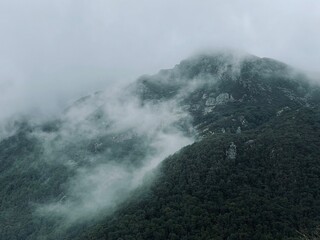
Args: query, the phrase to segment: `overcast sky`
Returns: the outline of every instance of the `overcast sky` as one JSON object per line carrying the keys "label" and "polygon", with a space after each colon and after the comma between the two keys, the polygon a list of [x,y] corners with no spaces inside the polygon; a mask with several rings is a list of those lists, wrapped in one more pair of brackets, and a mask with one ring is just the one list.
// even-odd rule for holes
{"label": "overcast sky", "polygon": [[43,111],[54,112],[61,106],[83,94],[106,87],[110,84],[121,81],[132,81],[141,74],[157,72],[159,69],[171,67],[182,59],[204,49],[212,49],[223,47],[244,50],[256,55],[275,58],[308,70],[319,71],[320,61],[320,0],[139,0],[0,0],[0,105],[1,111],[0,119],[16,112],[37,108]]}

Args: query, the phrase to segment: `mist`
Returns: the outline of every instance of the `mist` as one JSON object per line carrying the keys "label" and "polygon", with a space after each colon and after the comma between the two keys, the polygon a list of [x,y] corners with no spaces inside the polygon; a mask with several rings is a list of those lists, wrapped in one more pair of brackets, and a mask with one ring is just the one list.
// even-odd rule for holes
{"label": "mist", "polygon": [[60,117],[59,123],[55,125],[54,131],[43,131],[43,128],[39,128],[31,134],[41,142],[43,151],[42,161],[49,167],[60,165],[67,169],[70,175],[65,183],[64,189],[58,198],[40,205],[36,203],[35,212],[37,216],[60,219],[64,228],[70,226],[107,215],[115,211],[120,204],[128,199],[131,192],[141,186],[150,184],[153,170],[167,157],[187,145],[193,142],[195,136],[191,126],[191,118],[188,113],[182,110],[176,99],[155,103],[142,103],[138,95],[133,94],[132,88],[120,88],[114,87],[108,91],[96,93],[80,100],[68,108]]}
{"label": "mist", "polygon": [[[260,1],[250,0],[239,1],[231,0],[205,0],[201,1],[161,0],[150,1],[144,0],[133,1],[125,0],[51,0],[0,0],[0,140],[12,135],[17,129],[16,121],[26,119],[35,129],[30,135],[41,144],[41,165],[62,167],[68,173],[59,196],[44,203],[33,202],[35,216],[60,219],[67,226],[88,221],[115,211],[119,205],[127,200],[132,192],[145,184],[150,184],[149,176],[164,159],[195,140],[195,131],[191,126],[191,117],[179,104],[179,97],[193,91],[203,79],[191,82],[172,100],[144,103],[130,91],[129,86],[142,75],[155,73],[162,69],[172,68],[182,60],[200,52],[208,52],[218,49],[235,49],[262,57],[274,58],[310,72],[319,83],[320,49],[320,33],[317,29],[320,24],[320,2],[316,0],[264,0]],[[44,130],[43,124],[47,124],[49,130]],[[44,183],[50,182],[49,176]]]}
{"label": "mist", "polygon": [[300,1],[296,0],[274,1],[255,1],[251,0],[239,1],[178,1],[148,1],[144,0],[134,1],[98,1],[74,0],[66,1],[14,0],[10,1],[0,0],[0,104],[1,109],[0,120],[8,119],[14,115],[21,114],[51,116],[61,112],[64,108],[80,97],[115,84],[131,82],[139,76],[156,72],[160,69],[172,67],[181,60],[199,51],[215,48],[229,48],[240,49],[256,55],[275,58],[304,69],[317,72],[320,61],[320,33],[316,30],[320,23],[320,3],[315,0]]}

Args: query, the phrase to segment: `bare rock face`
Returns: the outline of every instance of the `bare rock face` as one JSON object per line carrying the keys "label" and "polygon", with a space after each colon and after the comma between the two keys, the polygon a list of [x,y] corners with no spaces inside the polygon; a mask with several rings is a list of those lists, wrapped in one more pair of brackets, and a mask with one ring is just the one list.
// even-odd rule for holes
{"label": "bare rock face", "polygon": [[277,112],[277,117],[278,117],[285,111],[291,110],[289,109],[291,108],[287,106],[281,109]]}
{"label": "bare rock face", "polygon": [[237,152],[236,148],[237,150],[236,144],[235,146],[234,142],[231,142],[231,143],[227,151],[226,152],[227,159],[231,160],[235,160],[236,158]]}
{"label": "bare rock face", "polygon": [[208,106],[214,106],[224,104],[234,100],[232,96],[228,93],[223,93],[219,94],[216,98],[212,97],[207,98],[205,105]]}
{"label": "bare rock face", "polygon": [[205,105],[207,106],[211,106],[216,105],[216,99],[212,97],[209,97],[206,101]]}
{"label": "bare rock face", "polygon": [[230,102],[234,101],[234,99],[231,94],[227,93],[222,93],[215,97],[208,97],[207,99],[205,95],[203,98],[204,99],[206,99],[204,111],[204,115],[205,115],[213,111],[214,108],[218,105],[222,105],[227,103]]}
{"label": "bare rock face", "polygon": [[218,95],[215,100],[216,100],[216,104],[218,105],[226,103],[233,99],[232,96],[227,93],[222,93]]}

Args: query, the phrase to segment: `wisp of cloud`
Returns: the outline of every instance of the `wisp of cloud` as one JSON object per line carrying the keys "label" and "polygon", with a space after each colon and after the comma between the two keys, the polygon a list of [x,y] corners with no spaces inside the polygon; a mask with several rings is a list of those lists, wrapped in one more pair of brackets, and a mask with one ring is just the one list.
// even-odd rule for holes
{"label": "wisp of cloud", "polygon": [[63,219],[64,225],[71,225],[75,223],[82,222],[98,217],[102,213],[107,214],[113,212],[119,204],[126,200],[130,193],[143,184],[147,184],[144,180],[146,175],[150,174],[166,157],[194,141],[193,136],[188,129],[183,129],[180,123],[190,121],[190,116],[179,107],[176,100],[172,100],[155,103],[142,103],[138,96],[132,94],[128,88],[97,93],[80,100],[69,108],[62,116],[58,130],[49,132],[37,131],[33,134],[36,138],[40,139],[44,148],[44,158],[49,165],[60,164],[72,170],[73,174],[66,184],[65,192],[53,202],[37,207],[37,213],[43,216],[55,216]]}

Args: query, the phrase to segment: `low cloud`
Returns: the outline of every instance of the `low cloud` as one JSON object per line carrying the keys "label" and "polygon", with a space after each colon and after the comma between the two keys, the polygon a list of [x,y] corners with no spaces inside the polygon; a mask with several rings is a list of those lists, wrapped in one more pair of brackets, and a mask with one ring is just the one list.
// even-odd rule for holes
{"label": "low cloud", "polygon": [[163,0],[159,1],[133,1],[123,0],[119,1],[103,0],[92,1],[78,0],[63,1],[31,0],[27,2],[22,0],[0,0],[0,115],[0,121],[18,114],[45,115],[54,115],[80,96],[94,91],[103,89],[120,82],[131,82],[142,74],[154,73],[160,69],[170,67],[199,50],[223,47],[240,49],[254,54],[278,59],[308,70],[317,71],[320,63],[320,35],[318,29],[320,22],[320,2],[311,0],[303,1],[296,0],[274,1],[276,0],[256,1],[252,0],[238,1],[229,0],[225,1],[212,0],[196,1]]}
{"label": "low cloud", "polygon": [[[40,129],[32,134],[41,141],[44,149],[44,154],[43,158],[49,166],[57,164],[63,165],[73,173],[67,182],[64,190],[56,200],[38,207],[37,213],[43,216],[55,216],[63,220],[65,225],[86,221],[100,216],[102,212],[105,214],[113,212],[119,204],[127,199],[130,193],[142,184],[146,184],[145,177],[155,169],[161,161],[184,146],[194,141],[190,123],[191,117],[179,107],[177,100],[172,100],[155,103],[142,103],[138,96],[132,95],[129,89],[122,89],[97,93],[80,100],[70,107],[61,117],[58,130],[50,132],[45,132]],[[181,126],[182,121],[185,125]]]}
{"label": "low cloud", "polygon": [[[37,213],[44,216],[57,216],[70,224],[91,219],[103,212],[111,212],[135,189],[143,183],[144,177],[166,157],[194,141],[191,127],[187,124],[191,118],[174,101],[196,88],[198,80],[191,83],[171,101],[144,104],[123,87],[143,74],[150,74],[165,68],[170,68],[185,58],[199,51],[207,52],[217,48],[240,49],[259,56],[275,58],[301,68],[317,72],[320,64],[320,34],[318,29],[320,24],[320,2],[311,0],[259,1],[254,0],[234,1],[205,0],[199,1],[161,0],[156,1],[102,0],[89,1],[85,0],[28,0],[0,0],[0,140],[13,134],[18,126],[15,122],[25,119],[39,127],[44,121],[48,126],[46,131],[41,126],[31,134],[42,142],[43,160],[46,164],[63,166],[71,173],[59,197],[37,208]],[[89,96],[76,102],[79,96]]]}

